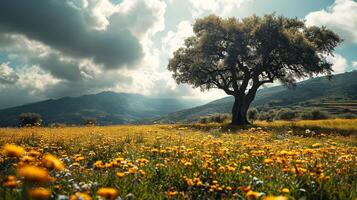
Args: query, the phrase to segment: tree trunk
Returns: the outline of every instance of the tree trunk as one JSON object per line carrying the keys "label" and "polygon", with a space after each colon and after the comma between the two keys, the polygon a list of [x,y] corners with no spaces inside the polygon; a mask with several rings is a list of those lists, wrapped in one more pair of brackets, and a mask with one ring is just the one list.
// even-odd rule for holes
{"label": "tree trunk", "polygon": [[247,112],[249,108],[250,103],[244,96],[243,98],[235,97],[234,106],[233,104],[232,113],[232,125],[246,125],[250,124],[247,118]]}

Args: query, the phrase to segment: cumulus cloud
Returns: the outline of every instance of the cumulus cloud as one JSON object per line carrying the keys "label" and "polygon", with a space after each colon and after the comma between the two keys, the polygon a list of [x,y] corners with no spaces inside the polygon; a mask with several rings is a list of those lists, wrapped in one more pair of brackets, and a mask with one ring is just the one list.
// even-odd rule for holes
{"label": "cumulus cloud", "polygon": [[10,84],[15,83],[18,79],[19,78],[12,68],[10,66],[9,68],[9,63],[3,63],[1,64],[0,65],[0,84]]}
{"label": "cumulus cloud", "polygon": [[173,52],[183,45],[186,38],[193,35],[193,29],[190,21],[181,21],[176,27],[176,31],[168,31],[165,37],[164,36],[161,42],[162,42],[162,51],[170,56],[172,56]]}
{"label": "cumulus cloud", "polygon": [[342,73],[346,71],[347,69],[348,64],[347,63],[347,59],[342,56],[338,54],[333,55],[335,56],[328,56],[327,59],[329,62],[333,64],[332,68],[334,72],[332,72],[336,74],[338,73]]}
{"label": "cumulus cloud", "polygon": [[141,57],[141,46],[138,40],[127,28],[123,27],[115,32],[103,30],[96,30],[91,28],[87,23],[81,11],[75,6],[68,1],[44,0],[46,1],[28,1],[15,0],[11,1],[0,1],[0,27],[8,32],[21,34],[31,39],[39,41],[58,50],[71,57],[86,58],[91,58],[97,63],[102,64],[107,68],[116,68],[131,64]]}
{"label": "cumulus cloud", "polygon": [[193,17],[197,17],[202,15],[206,13],[213,13],[218,14],[222,16],[226,16],[231,15],[233,11],[239,8],[245,3],[251,1],[249,0],[222,0],[218,1],[214,0],[189,0],[192,6],[192,15]]}
{"label": "cumulus cloud", "polygon": [[[135,88],[132,76],[127,71],[134,71],[140,74],[142,68],[154,69],[159,63],[159,49],[153,46],[152,37],[164,29],[164,17],[166,6],[165,2],[158,0],[127,0],[114,4],[107,0],[98,1],[94,0],[38,1],[10,1],[0,2],[0,62],[6,63],[1,67],[0,80],[0,89],[2,94],[8,97],[0,99],[0,108],[11,106],[41,99],[54,98],[65,96],[75,96],[107,90],[115,90],[119,91],[123,88],[134,88],[131,92],[140,91],[144,88]],[[13,66],[7,66],[9,61]],[[11,102],[11,98],[18,99]]]}
{"label": "cumulus cloud", "polygon": [[340,34],[342,38],[346,40],[346,42],[352,42],[357,43],[357,2],[353,0],[335,0],[334,4],[328,8],[318,11],[309,13],[305,18],[307,25],[317,25],[319,26],[324,25]]}
{"label": "cumulus cloud", "polygon": [[117,12],[113,13],[109,18],[110,23],[107,29],[115,32],[122,31],[123,27],[127,27],[137,38],[142,38],[149,35],[152,35],[164,29],[164,16],[166,7],[166,3],[162,1],[154,0],[126,0],[117,6]]}
{"label": "cumulus cloud", "polygon": [[60,81],[49,74],[45,72],[37,66],[33,66],[20,68],[11,68],[11,63],[1,64],[1,69],[5,68],[11,72],[12,76],[17,78],[12,79],[11,84],[0,84],[1,97],[0,100],[0,109],[3,108],[14,106],[30,102],[42,100],[49,97],[46,94],[48,88],[59,83]]}
{"label": "cumulus cloud", "polygon": [[356,70],[357,70],[357,61],[353,61],[352,64],[353,69]]}

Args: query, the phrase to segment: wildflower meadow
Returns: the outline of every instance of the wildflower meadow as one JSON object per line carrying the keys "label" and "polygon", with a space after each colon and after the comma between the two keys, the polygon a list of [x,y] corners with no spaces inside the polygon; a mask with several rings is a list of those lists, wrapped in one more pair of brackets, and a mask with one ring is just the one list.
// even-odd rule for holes
{"label": "wildflower meadow", "polygon": [[126,126],[106,126],[47,128],[36,127],[32,128],[9,128],[0,129],[2,151],[0,159],[0,199],[63,199],[77,200],[106,199],[266,199],[357,199],[357,142],[355,134],[345,135],[317,133],[312,136],[303,135],[310,130],[297,134],[294,130],[278,131],[264,127],[253,127],[241,130],[229,130],[223,131],[219,128],[208,130],[197,129],[181,125],[130,125]]}

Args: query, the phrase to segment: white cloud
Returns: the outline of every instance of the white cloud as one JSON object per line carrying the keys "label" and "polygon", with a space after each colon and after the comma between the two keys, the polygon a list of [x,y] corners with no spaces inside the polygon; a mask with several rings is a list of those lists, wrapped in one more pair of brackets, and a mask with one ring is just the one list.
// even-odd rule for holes
{"label": "white cloud", "polygon": [[353,61],[352,64],[353,69],[357,70],[357,61]]}
{"label": "white cloud", "polygon": [[333,55],[335,56],[329,56],[328,55],[327,60],[333,64],[332,69],[334,70],[333,74],[341,73],[345,72],[347,69],[347,59],[342,56],[338,54]]}
{"label": "white cloud", "polygon": [[165,27],[164,22],[164,16],[166,9],[166,3],[162,1],[158,0],[124,0],[123,2],[116,6],[115,11],[109,18],[110,26],[107,28],[116,31],[124,29],[122,28],[127,28],[138,38],[142,38],[149,37],[155,34],[160,31],[164,30]]}
{"label": "white cloud", "polygon": [[171,57],[174,51],[176,50],[184,44],[184,40],[188,37],[193,35],[193,29],[190,21],[181,21],[176,27],[176,32],[172,31],[168,31],[165,37],[164,36],[161,42],[162,46],[162,52],[165,53]]}
{"label": "white cloud", "polygon": [[[32,101],[47,98],[55,98],[63,96],[75,96],[90,93],[94,93],[106,90],[124,91],[133,93],[135,92],[149,95],[156,88],[155,79],[149,80],[153,77],[142,76],[142,69],[153,73],[160,74],[159,78],[163,78],[167,83],[168,75],[160,72],[160,44],[157,48],[152,40],[155,34],[165,29],[164,16],[166,9],[166,2],[158,0],[126,0],[116,5],[107,0],[100,1],[92,0],[73,1],[71,0],[67,2],[72,4],[72,6],[81,11],[87,23],[94,31],[105,32],[109,32],[114,36],[123,31],[128,31],[136,37],[142,48],[143,56],[134,63],[125,68],[106,68],[102,65],[97,63],[92,58],[80,58],[65,54],[48,44],[27,37],[21,34],[0,34],[0,43],[1,47],[0,52],[6,55],[6,62],[16,63],[16,67],[5,64],[1,65],[0,70],[0,82],[1,91],[4,96],[8,94],[9,98],[3,98],[0,102],[0,107],[14,105],[18,103],[28,103],[25,101]],[[10,102],[17,94],[19,101]],[[5,82],[13,81],[11,84],[1,84]],[[129,45],[126,49],[130,51]],[[18,79],[12,78],[18,76]]]}
{"label": "white cloud", "polygon": [[9,63],[3,63],[1,64],[0,65],[0,85],[5,84],[10,84],[15,83],[18,79],[19,78],[13,69],[9,65]]}
{"label": "white cloud", "polygon": [[35,66],[28,67],[24,67],[20,69],[16,72],[19,77],[19,81],[18,79],[17,84],[21,87],[28,89],[31,93],[35,93],[38,90],[46,90],[47,88],[52,86],[60,82],[60,80],[55,78],[51,75],[47,73],[37,66],[33,65]]}
{"label": "white cloud", "polygon": [[251,1],[252,0],[218,0],[220,1],[214,0],[189,0],[192,6],[192,15],[194,18],[204,15],[202,14],[213,13],[223,16],[227,16],[232,15],[232,12],[237,9],[241,7],[244,3]]}
{"label": "white cloud", "polygon": [[335,0],[334,4],[326,10],[325,9],[318,11],[309,13],[305,18],[307,25],[317,25],[319,26],[324,25],[340,34],[340,36],[348,42],[352,42],[357,43],[357,3],[353,0]]}

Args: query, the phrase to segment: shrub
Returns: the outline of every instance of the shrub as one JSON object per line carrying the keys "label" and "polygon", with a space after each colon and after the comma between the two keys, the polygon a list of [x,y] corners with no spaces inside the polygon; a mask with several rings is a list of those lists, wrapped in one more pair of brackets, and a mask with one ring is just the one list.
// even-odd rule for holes
{"label": "shrub", "polygon": [[353,119],[357,118],[357,115],[352,113],[346,113],[342,114],[336,116],[339,118],[348,119]]}
{"label": "shrub", "polygon": [[88,126],[92,125],[95,125],[97,123],[96,118],[85,118],[84,121],[84,125],[90,125]]}
{"label": "shrub", "polygon": [[222,123],[227,120],[229,119],[229,115],[225,114],[213,114],[213,115],[201,117],[199,120],[200,123],[212,123],[210,122]]}
{"label": "shrub", "polygon": [[64,123],[52,123],[48,125],[49,127],[54,128],[62,128],[68,126]]}
{"label": "shrub", "polygon": [[36,113],[23,113],[19,115],[20,126],[24,127],[25,126],[41,126],[42,121],[41,116],[40,114]]}
{"label": "shrub", "polygon": [[300,118],[308,120],[313,120],[324,119],[328,119],[330,116],[328,112],[327,114],[327,112],[316,109],[313,110],[308,112],[306,112],[302,113],[300,117]]}
{"label": "shrub", "polygon": [[276,116],[276,111],[273,109],[272,109],[267,112],[260,112],[258,118],[259,120],[263,121],[272,122]]}
{"label": "shrub", "polygon": [[252,122],[253,122],[258,119],[259,115],[259,113],[257,109],[255,108],[251,108],[250,110],[249,108],[247,115],[248,115],[248,119]]}
{"label": "shrub", "polygon": [[277,118],[281,120],[292,120],[296,118],[296,113],[293,111],[289,109],[281,109],[277,114]]}

